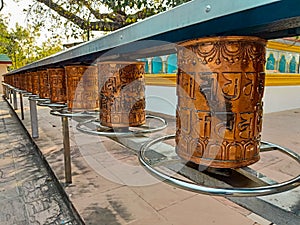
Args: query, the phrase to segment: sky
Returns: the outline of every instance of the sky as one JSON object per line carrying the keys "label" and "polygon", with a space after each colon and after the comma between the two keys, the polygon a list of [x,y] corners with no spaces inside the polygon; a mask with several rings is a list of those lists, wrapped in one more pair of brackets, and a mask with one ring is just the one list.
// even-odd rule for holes
{"label": "sky", "polygon": [[25,27],[26,25],[26,14],[27,13],[23,12],[24,7],[25,9],[29,4],[33,4],[31,0],[19,0],[19,2],[17,4],[15,1],[11,0],[4,0],[4,7],[0,13],[4,15],[9,16],[9,22],[8,26],[11,28],[15,27],[16,22],[17,23]]}
{"label": "sky", "polygon": [[[13,0],[4,0],[4,7],[1,11],[0,14],[2,14],[9,17],[9,22],[8,27],[10,28],[14,28],[16,23],[24,27],[28,26],[27,25],[26,18],[26,12],[23,12],[23,9],[28,8],[28,6],[33,4],[35,3],[31,0],[18,0],[18,2],[17,2]],[[51,36],[50,31],[48,34],[47,28],[46,28],[42,30],[41,35],[38,39],[38,44],[40,44],[45,41]],[[70,39],[62,40],[64,44],[69,43],[81,41],[82,40],[77,40],[73,38],[68,38]],[[93,33],[97,36],[101,35],[99,32],[97,33]]]}

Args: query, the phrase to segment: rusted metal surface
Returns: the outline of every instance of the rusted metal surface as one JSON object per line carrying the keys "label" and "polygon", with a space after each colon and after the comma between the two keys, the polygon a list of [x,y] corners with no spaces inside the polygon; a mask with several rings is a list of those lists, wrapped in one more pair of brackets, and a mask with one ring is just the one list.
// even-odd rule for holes
{"label": "rusted metal surface", "polygon": [[139,126],[145,123],[145,95],[144,72],[144,62],[111,62],[102,62],[98,63],[100,103],[100,121],[103,126],[114,127],[122,127]]}
{"label": "rusted metal surface", "polygon": [[178,101],[177,113],[176,150],[180,157],[198,164],[203,164],[211,167],[230,168],[242,167],[253,163],[259,160],[259,154],[260,134],[262,126],[262,101],[265,76],[264,72],[265,56],[265,40],[254,37],[213,37],[194,40],[182,43],[178,51],[178,85],[177,89]]}

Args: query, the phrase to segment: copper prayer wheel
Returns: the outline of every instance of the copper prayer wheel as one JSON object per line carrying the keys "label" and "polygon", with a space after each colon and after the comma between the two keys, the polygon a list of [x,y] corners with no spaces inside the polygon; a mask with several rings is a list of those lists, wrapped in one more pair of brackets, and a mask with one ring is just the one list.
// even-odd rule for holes
{"label": "copper prayer wheel", "polygon": [[15,87],[16,87],[16,77],[14,73],[12,76],[11,74],[12,82],[12,86]]}
{"label": "copper prayer wheel", "polygon": [[32,74],[32,94],[37,95],[39,94],[39,74],[36,70],[35,72],[30,73]]}
{"label": "copper prayer wheel", "polygon": [[181,158],[198,164],[220,168],[236,168],[249,165],[259,160],[259,152],[262,124],[262,101],[265,77],[264,69],[265,59],[265,40],[255,37],[241,37],[231,36],[229,37],[216,37],[193,40],[182,43],[178,50],[178,69],[177,87],[178,103],[177,107],[176,152]]}
{"label": "copper prayer wheel", "polygon": [[49,99],[50,97],[50,88],[48,75],[48,71],[46,70],[40,70],[39,72],[38,70],[39,78],[39,97],[43,99]]}
{"label": "copper prayer wheel", "polygon": [[15,87],[19,89],[20,89],[20,74],[16,74],[14,75],[15,77]]}
{"label": "copper prayer wheel", "polygon": [[66,90],[65,73],[65,69],[63,68],[50,68],[52,69],[48,69],[49,82],[50,86],[50,99],[52,103],[62,103],[62,104],[66,103]]}
{"label": "copper prayer wheel", "polygon": [[144,72],[144,62],[139,62],[110,61],[112,62],[98,62],[99,86],[99,90],[100,94],[99,99],[100,117],[100,121],[103,126],[118,128],[139,126],[145,123],[145,95]]}
{"label": "copper prayer wheel", "polygon": [[26,78],[25,74],[21,73],[19,76],[20,80],[20,85],[19,89],[24,90],[26,90]]}
{"label": "copper prayer wheel", "polygon": [[5,76],[5,79],[6,77],[5,82],[10,85],[12,85],[12,76],[10,75]]}
{"label": "copper prayer wheel", "polygon": [[88,111],[97,110],[99,107],[98,81],[98,73],[97,66],[77,65],[70,66],[66,66],[65,69],[66,76],[67,92],[67,102],[69,111]]}
{"label": "copper prayer wheel", "polygon": [[25,72],[26,82],[26,91],[30,93],[32,93],[32,88],[33,90],[32,85],[33,87],[32,82],[32,76],[31,72],[27,72],[26,74]]}

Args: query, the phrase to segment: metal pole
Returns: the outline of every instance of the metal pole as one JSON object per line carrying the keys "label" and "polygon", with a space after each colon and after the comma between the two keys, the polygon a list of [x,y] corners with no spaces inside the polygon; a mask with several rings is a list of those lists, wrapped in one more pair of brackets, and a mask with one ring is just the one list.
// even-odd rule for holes
{"label": "metal pole", "polygon": [[24,120],[24,114],[23,103],[23,99],[22,94],[23,93],[19,92],[20,101],[21,115],[21,119]]}
{"label": "metal pole", "polygon": [[12,99],[11,94],[12,90],[10,88],[9,90],[9,94],[10,104],[12,104]]}
{"label": "metal pole", "polygon": [[62,125],[63,131],[62,129],[63,134],[63,138],[64,154],[65,173],[65,177],[66,183],[72,183],[71,159],[70,150],[69,132],[68,121],[68,117],[64,116],[62,116]]}
{"label": "metal pole", "polygon": [[13,100],[14,110],[17,110],[18,109],[17,100],[17,94],[15,90],[11,91],[13,92]]}
{"label": "metal pole", "polygon": [[30,108],[31,127],[32,129],[32,137],[34,138],[38,138],[39,136],[38,129],[38,125],[37,110],[36,101],[29,98]]}

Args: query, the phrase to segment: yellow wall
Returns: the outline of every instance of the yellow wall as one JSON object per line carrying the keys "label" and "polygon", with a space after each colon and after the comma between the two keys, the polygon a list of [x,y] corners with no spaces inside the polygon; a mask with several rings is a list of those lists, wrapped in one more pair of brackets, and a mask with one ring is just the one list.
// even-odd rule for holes
{"label": "yellow wall", "polygon": [[3,93],[2,82],[4,80],[2,75],[7,73],[7,66],[9,65],[5,64],[0,64],[0,94]]}
{"label": "yellow wall", "polygon": [[[300,74],[286,73],[273,73],[273,71],[266,71],[266,86],[296,86],[300,85]],[[145,77],[146,85],[165,86],[176,86],[176,74],[146,74]],[[295,44],[286,44],[278,42],[272,41],[268,41],[267,45],[267,49],[272,50],[272,49],[281,51],[292,52],[300,53],[300,46],[296,46]]]}

